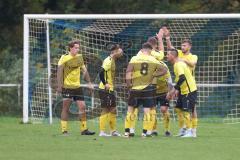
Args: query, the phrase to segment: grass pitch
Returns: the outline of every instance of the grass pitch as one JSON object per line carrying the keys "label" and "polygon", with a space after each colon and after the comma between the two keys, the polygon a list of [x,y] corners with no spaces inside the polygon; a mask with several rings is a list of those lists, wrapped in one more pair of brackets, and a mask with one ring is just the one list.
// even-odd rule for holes
{"label": "grass pitch", "polygon": [[[79,132],[79,123],[76,121],[69,122],[69,126],[70,136],[65,137],[61,136],[59,122],[52,125],[44,124],[18,124],[22,119],[16,118],[0,117],[0,160],[94,160],[92,159],[101,160],[151,160],[155,159],[172,160],[240,160],[240,124],[223,124],[211,123],[199,122],[198,134],[197,138],[164,137],[163,134],[162,124],[158,125],[160,135],[152,138],[140,138],[141,128],[141,121],[138,122],[137,130],[137,134],[134,138],[110,137],[98,137],[98,133],[94,136],[81,136]],[[98,124],[90,122],[88,127],[92,130],[98,131]],[[177,127],[175,122],[171,126],[173,134],[177,134]],[[123,122],[119,119],[118,124],[119,131],[123,131]]]}

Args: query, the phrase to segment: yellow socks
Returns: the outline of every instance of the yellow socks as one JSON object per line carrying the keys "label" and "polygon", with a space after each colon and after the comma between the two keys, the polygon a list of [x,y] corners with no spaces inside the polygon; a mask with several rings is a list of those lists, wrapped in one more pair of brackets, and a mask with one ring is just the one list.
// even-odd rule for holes
{"label": "yellow socks", "polygon": [[102,113],[100,117],[99,118],[99,123],[100,131],[105,131],[106,127],[106,124],[108,120],[108,114],[106,113]]}
{"label": "yellow socks", "polygon": [[81,120],[80,123],[80,130],[81,132],[87,129],[87,124],[86,120]]}
{"label": "yellow socks", "polygon": [[168,111],[165,113],[163,113],[163,122],[165,131],[169,131],[170,129],[170,115]]}
{"label": "yellow socks", "polygon": [[136,122],[138,119],[138,108],[134,108],[134,110],[133,117],[134,117],[131,124],[130,128],[134,129],[135,128]]}
{"label": "yellow socks", "polygon": [[156,120],[156,109],[154,108],[155,109],[151,109],[150,112],[150,120],[151,126],[151,130],[156,130],[156,126],[157,128],[156,123],[157,123]]}
{"label": "yellow socks", "polygon": [[112,131],[116,131],[116,113],[111,113],[111,111],[108,115],[109,123],[111,132]]}
{"label": "yellow socks", "polygon": [[128,111],[125,119],[125,129],[130,129],[133,125],[134,120],[135,118],[133,113],[129,112]]}
{"label": "yellow socks", "polygon": [[188,112],[183,112],[184,116],[184,121],[186,125],[187,130],[188,129],[192,128],[191,122],[190,113]]}
{"label": "yellow socks", "polygon": [[183,128],[184,126],[184,118],[183,111],[181,109],[177,108],[175,108],[175,112],[177,113],[178,121],[179,128]]}
{"label": "yellow socks", "polygon": [[143,130],[150,131],[151,131],[153,126],[152,125],[151,121],[151,117],[150,113],[145,113],[143,119]]}
{"label": "yellow socks", "polygon": [[67,131],[67,121],[61,120],[61,130],[62,132]]}
{"label": "yellow socks", "polygon": [[192,128],[197,128],[198,123],[198,119],[196,118],[192,118]]}

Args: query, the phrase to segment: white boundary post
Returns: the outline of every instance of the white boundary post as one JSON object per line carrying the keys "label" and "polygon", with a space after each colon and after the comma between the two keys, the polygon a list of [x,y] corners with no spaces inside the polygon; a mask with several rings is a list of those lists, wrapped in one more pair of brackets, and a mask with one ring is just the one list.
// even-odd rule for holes
{"label": "white boundary post", "polygon": [[[51,60],[50,51],[50,47],[49,32],[49,22],[50,21],[46,20],[46,37],[47,43],[46,41],[47,45],[47,57],[48,61],[47,59],[48,73],[48,78],[50,78],[51,74]],[[48,85],[49,101],[49,123],[52,124],[52,90],[50,86],[51,85]]]}
{"label": "white boundary post", "polygon": [[29,121],[28,109],[29,107],[29,90],[28,92],[29,86],[28,82],[29,80],[29,21],[28,16],[24,15],[24,33],[23,38],[24,44],[23,42],[24,47],[23,64],[23,123],[28,123]]}

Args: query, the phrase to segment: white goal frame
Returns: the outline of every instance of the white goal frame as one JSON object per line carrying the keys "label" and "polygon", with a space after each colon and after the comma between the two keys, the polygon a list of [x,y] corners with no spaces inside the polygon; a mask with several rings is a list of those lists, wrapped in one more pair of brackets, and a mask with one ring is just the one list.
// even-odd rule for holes
{"label": "white goal frame", "polygon": [[[47,21],[49,20],[47,19],[178,19],[176,18],[185,19],[196,19],[200,18],[205,19],[203,18],[212,19],[230,19],[228,18],[240,19],[240,14],[25,14],[24,17],[24,31],[23,42],[24,40],[23,47],[23,59],[23,113],[23,123],[28,123],[29,121],[29,110],[28,112],[29,104],[29,98],[28,100],[29,94],[28,90],[29,84],[29,19],[35,18],[36,19],[43,19]],[[46,33],[47,37],[46,36],[48,63],[48,76],[50,76],[51,75],[50,70],[50,53],[49,42],[48,23],[47,25],[47,29]],[[49,86],[49,122],[51,125],[52,121],[52,116],[51,97],[52,93],[51,92],[51,88]]]}

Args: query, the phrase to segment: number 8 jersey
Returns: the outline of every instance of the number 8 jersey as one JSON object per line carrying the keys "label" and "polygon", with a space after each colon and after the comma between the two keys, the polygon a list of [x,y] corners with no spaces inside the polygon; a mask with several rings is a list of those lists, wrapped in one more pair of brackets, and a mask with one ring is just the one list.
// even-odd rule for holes
{"label": "number 8 jersey", "polygon": [[133,56],[129,62],[132,66],[133,64],[132,82],[132,89],[137,90],[141,90],[152,84],[156,82],[153,82],[154,78],[154,76],[153,76],[156,70],[160,68],[161,65],[159,61],[154,58],[154,57],[150,55],[146,55],[140,54],[142,55]]}

